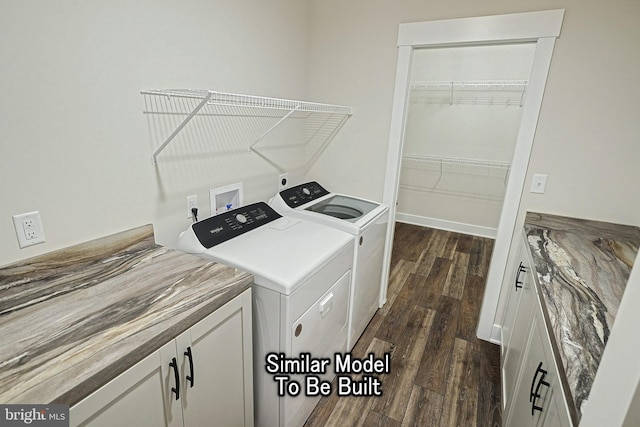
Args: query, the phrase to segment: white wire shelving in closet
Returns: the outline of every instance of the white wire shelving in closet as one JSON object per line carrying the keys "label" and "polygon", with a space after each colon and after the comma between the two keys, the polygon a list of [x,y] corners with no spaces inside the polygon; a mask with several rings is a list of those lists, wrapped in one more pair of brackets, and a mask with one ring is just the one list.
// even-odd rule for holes
{"label": "white wire shelving in closet", "polygon": [[[483,106],[522,107],[528,82],[527,80],[466,80],[462,81],[411,81],[411,104],[416,105],[467,106]],[[510,163],[492,160],[473,159],[460,157],[445,157],[416,154],[405,154],[402,160],[402,167],[417,172],[431,174],[432,180],[427,179],[419,185],[415,184],[400,183],[401,188],[417,191],[421,191],[461,195],[466,197],[490,199],[499,199],[503,196],[496,194],[500,192],[494,188],[486,193],[447,188],[442,178],[450,174],[475,176],[484,179],[501,179],[506,186],[510,169]]]}
{"label": "white wire shelving in closet", "polygon": [[415,81],[411,83],[411,99],[413,103],[439,104],[450,105],[489,105],[522,107],[528,81],[524,80],[467,80],[465,81]]}
{"label": "white wire shelving in closet", "polygon": [[[311,102],[213,91],[209,90],[173,89],[169,90],[147,90],[141,92],[145,99],[145,114],[155,116],[164,116],[169,118],[169,124],[164,124],[164,130],[168,134],[153,154],[153,163],[157,165],[158,157],[196,117],[211,122],[210,127],[221,128],[229,134],[240,135],[249,151],[256,154],[279,170],[283,171],[288,167],[269,157],[275,151],[272,146],[260,149],[260,144],[264,141],[286,122],[302,120],[300,137],[301,141],[289,142],[276,148],[283,149],[294,146],[301,147],[310,152],[308,162],[302,167],[309,167],[352,115],[352,108],[345,106]],[[225,141],[212,141],[214,145]]]}
{"label": "white wire shelving in closet", "polygon": [[[440,194],[456,195],[469,198],[491,200],[501,200],[505,186],[507,182],[511,164],[506,162],[487,160],[432,156],[413,154],[403,155],[402,166],[405,174],[420,174],[406,182],[401,178],[400,188],[407,190]],[[450,180],[453,175],[466,176],[465,181],[460,181],[456,184]],[[473,190],[469,190],[469,184]]]}
{"label": "white wire shelving in closet", "polygon": [[510,167],[510,163],[504,162],[485,160],[432,156],[408,154],[403,156],[403,166],[419,169],[432,170],[439,171],[441,174],[446,171],[455,172],[465,174],[488,176],[505,178],[509,171]]}

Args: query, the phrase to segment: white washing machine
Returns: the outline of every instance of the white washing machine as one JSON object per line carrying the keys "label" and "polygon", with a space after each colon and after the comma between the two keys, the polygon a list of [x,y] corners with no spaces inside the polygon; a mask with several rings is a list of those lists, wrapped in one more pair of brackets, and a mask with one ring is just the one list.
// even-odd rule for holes
{"label": "white washing machine", "polygon": [[387,206],[376,202],[337,193],[331,193],[316,182],[310,182],[280,191],[270,202],[271,206],[281,214],[308,220],[350,233],[354,239],[354,264],[352,270],[352,285],[350,303],[350,320],[348,350],[352,349],[378,308],[384,304],[380,297],[382,287],[386,286],[386,281],[382,276],[383,256],[389,215]]}
{"label": "white washing machine", "polygon": [[[265,203],[257,203],[235,209],[192,224],[180,237],[178,246],[180,250],[244,270],[254,275],[253,296],[253,342],[255,425],[259,427],[301,427],[317,403],[320,397],[305,397],[304,388],[298,397],[278,397],[276,380],[266,370],[265,356],[270,353],[283,353],[286,357],[294,358],[303,353],[309,353],[312,358],[333,358],[335,353],[347,351],[349,298],[353,257],[353,239],[350,234],[311,222],[279,215]],[[333,369],[328,369],[321,379],[330,381],[335,374]],[[290,377],[304,385],[304,377],[293,375]]]}

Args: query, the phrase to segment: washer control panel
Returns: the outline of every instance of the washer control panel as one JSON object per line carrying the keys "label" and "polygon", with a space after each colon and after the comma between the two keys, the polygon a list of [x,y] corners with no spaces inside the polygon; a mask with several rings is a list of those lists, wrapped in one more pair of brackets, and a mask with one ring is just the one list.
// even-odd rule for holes
{"label": "washer control panel", "polygon": [[282,217],[264,202],[259,202],[234,209],[197,222],[192,225],[194,233],[202,245],[207,249],[262,226]]}
{"label": "washer control panel", "polygon": [[279,194],[287,205],[292,208],[295,208],[329,194],[329,192],[316,182],[313,181],[283,190]]}

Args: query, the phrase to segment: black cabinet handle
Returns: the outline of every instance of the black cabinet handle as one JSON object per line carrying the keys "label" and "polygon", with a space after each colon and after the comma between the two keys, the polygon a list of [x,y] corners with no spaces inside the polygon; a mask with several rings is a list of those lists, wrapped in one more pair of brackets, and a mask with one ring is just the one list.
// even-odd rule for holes
{"label": "black cabinet handle", "polygon": [[537,378],[539,373],[546,373],[546,371],[542,370],[542,362],[540,362],[534,374],[531,385],[530,394],[530,402],[532,401],[534,394],[534,390]]}
{"label": "black cabinet handle", "polygon": [[191,389],[194,385],[194,367],[192,351],[190,345],[184,353],[184,355],[188,357],[189,361],[190,371],[190,375],[187,375],[186,378],[190,383],[190,385]]}
{"label": "black cabinet handle", "polygon": [[[545,379],[548,372],[542,368],[542,362],[540,362],[534,374],[531,385],[530,396],[530,401],[532,404],[531,415],[534,416],[536,410],[537,411],[543,412],[543,407],[537,405],[537,399],[541,397],[540,392],[540,387],[543,385],[549,387],[550,385]],[[538,374],[540,374],[539,379],[536,384],[536,379],[538,378]]]}
{"label": "black cabinet handle", "polygon": [[175,382],[176,386],[171,388],[171,391],[175,393],[176,399],[177,400],[179,400],[180,386],[178,367],[177,361],[175,357],[173,357],[171,362],[170,362],[169,366],[173,368],[174,372]]}
{"label": "black cabinet handle", "polygon": [[521,289],[523,283],[524,282],[520,281],[520,274],[524,272],[526,272],[526,267],[522,264],[524,263],[520,262],[517,272],[515,280],[515,290],[517,293],[518,289]]}

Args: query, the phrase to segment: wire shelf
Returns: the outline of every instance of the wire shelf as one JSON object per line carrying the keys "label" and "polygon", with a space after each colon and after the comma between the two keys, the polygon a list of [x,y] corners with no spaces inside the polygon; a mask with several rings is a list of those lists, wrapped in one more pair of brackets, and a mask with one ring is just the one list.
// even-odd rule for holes
{"label": "wire shelf", "polygon": [[499,201],[503,199],[510,168],[510,163],[487,160],[417,155],[404,155],[402,161],[402,170],[400,182],[400,188],[409,191],[454,196],[473,199],[480,199],[492,201]]}
{"label": "wire shelf", "polygon": [[497,161],[461,158],[431,156],[419,155],[404,155],[402,167],[414,169],[439,172],[442,174],[447,172],[483,176],[489,176],[507,178],[510,167],[510,163]]}
{"label": "wire shelf", "polygon": [[[260,157],[282,172],[290,165],[285,165],[277,156],[291,158],[291,152],[288,156],[281,153],[295,149],[309,160],[301,167],[309,167],[352,115],[351,107],[337,105],[204,90],[180,89],[140,91],[145,99],[145,114],[151,117],[165,117],[161,124],[168,135],[153,154],[153,163],[157,164],[158,155],[182,132],[185,127],[197,117],[200,124],[204,119],[206,128],[212,128],[214,133],[221,132],[217,144],[221,146],[228,143],[228,136],[231,131],[233,136],[244,135],[243,141],[246,148]],[[295,130],[282,131],[283,125],[293,120],[303,122],[295,126]],[[168,130],[166,124],[167,120],[171,123]],[[275,138],[281,140],[274,143]]]}
{"label": "wire shelf", "polygon": [[[239,107],[250,107],[262,109],[270,109],[290,111],[292,110],[310,112],[330,113],[348,115],[352,115],[352,109],[346,106],[318,103],[287,99],[283,99],[249,95],[203,90],[181,89],[171,89],[169,90],[152,90],[142,91],[141,94],[146,95],[187,98],[206,100],[208,105],[215,105]],[[148,111],[148,113],[153,113],[153,111]]]}
{"label": "wire shelf", "polygon": [[523,106],[528,80],[470,80],[468,81],[415,81],[411,83],[411,101],[416,104],[422,103],[431,104],[458,105],[486,105]]}

